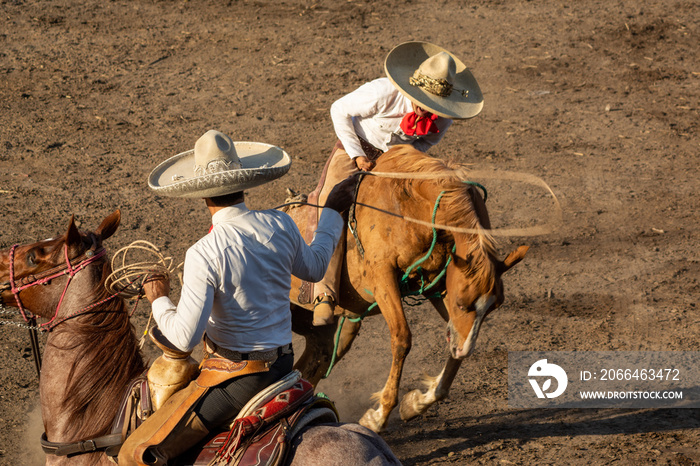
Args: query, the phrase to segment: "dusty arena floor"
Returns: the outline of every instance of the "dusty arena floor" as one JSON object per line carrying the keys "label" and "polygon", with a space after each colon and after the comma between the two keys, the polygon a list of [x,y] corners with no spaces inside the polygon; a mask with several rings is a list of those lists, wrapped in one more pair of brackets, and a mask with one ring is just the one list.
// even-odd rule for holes
{"label": "dusty arena floor", "polygon": [[[313,188],[335,139],[329,116],[331,102],[367,81],[383,75],[383,60],[392,46],[411,39],[438,43],[463,59],[480,83],[486,103],[480,116],[456,123],[430,155],[484,169],[524,173],[542,178],[555,191],[565,220],[547,234],[531,237],[498,237],[501,256],[523,243],[531,247],[524,261],[504,276],[506,300],[483,327],[475,353],[464,363],[448,398],[409,423],[393,413],[384,437],[405,465],[470,464],[700,464],[700,414],[694,409],[513,409],[507,403],[507,360],[509,351],[700,350],[700,294],[698,142],[700,83],[700,3],[692,0],[583,0],[578,2],[478,0],[405,1],[331,0],[131,1],[1,0],[0,45],[0,248],[63,234],[72,214],[89,230],[115,209],[122,209],[122,225],[107,245],[111,252],[136,240],[149,240],[177,259],[208,227],[207,211],[197,202],[157,197],[147,188],[146,176],[158,162],[190,148],[207,129],[220,129],[238,140],[258,140],[281,146],[294,158],[290,173],[274,183],[248,192],[252,208],[269,208],[283,203],[287,186],[306,193]],[[0,407],[0,465],[41,464],[38,384],[26,330],[2,325]],[[344,421],[356,421],[371,404],[370,395],[382,388],[391,362],[387,328],[381,316],[367,320],[351,352],[319,387],[338,403]],[[548,224],[555,213],[551,197],[542,189],[521,183],[481,180],[490,192],[487,204],[495,228]],[[437,375],[447,354],[442,320],[423,305],[407,310],[414,336],[401,391],[419,388],[424,374]],[[145,327],[147,309],[142,305],[133,322],[139,332]]]}

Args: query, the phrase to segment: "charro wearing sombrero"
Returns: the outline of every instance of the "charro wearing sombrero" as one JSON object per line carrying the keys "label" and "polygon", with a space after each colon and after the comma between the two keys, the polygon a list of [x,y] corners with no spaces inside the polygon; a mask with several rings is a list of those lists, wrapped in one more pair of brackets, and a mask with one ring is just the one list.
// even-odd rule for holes
{"label": "charro wearing sombrero", "polygon": [[291,321],[289,298],[291,274],[316,281],[322,276],[339,237],[343,222],[339,213],[347,209],[352,198],[352,182],[342,183],[328,197],[314,241],[307,246],[290,216],[278,210],[250,211],[245,204],[243,191],[280,177],[288,171],[291,160],[283,149],[263,143],[234,142],[223,133],[211,129],[197,141],[193,150],[172,157],[154,169],[149,178],[149,186],[158,193],[166,196],[204,198],[212,219],[212,230],[186,251],[183,282],[179,303],[176,307],[169,298],[169,281],[158,276],[144,284],[145,295],[152,304],[153,316],[162,335],[178,350],[189,353],[205,337],[205,349],[217,366],[217,382],[198,380],[174,395],[127,439],[119,453],[119,464],[166,464],[168,459],[181,454],[211,431],[233,418],[249,399],[261,390],[291,372],[293,364]]}
{"label": "charro wearing sombrero", "polygon": [[[371,170],[377,157],[394,145],[411,144],[418,150],[425,152],[440,141],[455,119],[467,119],[475,116],[482,110],[483,100],[478,83],[463,63],[447,50],[426,42],[406,42],[394,48],[385,59],[386,76],[367,83],[333,103],[331,107],[331,117],[338,140],[327,165],[326,172],[317,189],[319,205],[323,205],[328,194],[336,183],[357,172]],[[337,296],[337,288],[344,251],[342,238],[323,279],[314,286],[314,325],[333,323],[333,312]]]}

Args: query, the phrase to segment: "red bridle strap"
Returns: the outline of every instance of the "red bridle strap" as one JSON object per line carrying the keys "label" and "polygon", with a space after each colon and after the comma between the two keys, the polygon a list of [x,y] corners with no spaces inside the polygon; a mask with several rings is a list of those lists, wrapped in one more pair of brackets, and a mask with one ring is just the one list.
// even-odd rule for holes
{"label": "red bridle strap", "polygon": [[68,275],[68,279],[60,298],[54,315],[50,321],[41,325],[40,328],[50,330],[63,320],[52,325],[59,313],[60,308],[72,279],[75,275],[89,265],[103,257],[106,253],[105,249],[101,248],[96,251],[91,249],[71,261],[68,255],[68,245],[64,244],[65,265],[55,267],[35,276],[27,276],[20,280],[23,283],[18,286],[14,278],[14,259],[15,249],[19,246],[16,244],[11,247],[9,258],[9,263],[10,286],[19,310],[25,321],[29,321],[24,308],[20,299],[19,293],[23,290],[36,285],[47,284],[52,280],[64,275]]}

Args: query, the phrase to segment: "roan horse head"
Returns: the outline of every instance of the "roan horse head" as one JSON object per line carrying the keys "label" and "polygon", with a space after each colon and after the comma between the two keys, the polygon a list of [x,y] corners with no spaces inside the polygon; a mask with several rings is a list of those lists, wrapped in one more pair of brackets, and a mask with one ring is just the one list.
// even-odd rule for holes
{"label": "roan horse head", "polygon": [[[105,218],[94,232],[80,232],[72,218],[64,235],[26,245],[16,245],[0,252],[0,296],[4,305],[17,307],[26,320],[37,316],[48,320],[38,327],[49,332],[44,347],[44,357],[41,365],[40,390],[41,408],[47,442],[61,442],[95,438],[109,432],[126,384],[145,369],[123,299],[105,289],[104,280],[112,270],[102,242],[114,234],[120,222],[120,214],[118,210]],[[101,451],[89,452],[70,460],[72,464],[98,464]],[[59,457],[50,456],[49,464],[57,464]]]}
{"label": "roan horse head", "polygon": [[[95,232],[85,233],[79,231],[72,217],[65,235],[27,245],[15,245],[8,249],[0,252],[0,297],[3,303],[10,306],[18,307],[26,319],[26,311],[55,322],[63,317],[60,310],[70,307],[72,296],[66,296],[66,291],[70,282],[74,276],[79,276],[78,272],[91,263],[104,256],[105,252],[102,246],[102,241],[110,237],[116,230],[120,221],[120,211],[118,210],[105,218]],[[40,287],[37,285],[50,285],[53,283],[59,286]],[[54,326],[49,323],[46,327],[50,330]]]}

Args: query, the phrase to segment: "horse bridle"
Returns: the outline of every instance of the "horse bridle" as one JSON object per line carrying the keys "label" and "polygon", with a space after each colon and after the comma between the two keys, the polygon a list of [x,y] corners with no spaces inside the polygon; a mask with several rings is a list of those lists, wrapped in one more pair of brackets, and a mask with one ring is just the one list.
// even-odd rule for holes
{"label": "horse bridle", "polygon": [[76,274],[101,258],[106,254],[106,250],[98,244],[95,235],[91,235],[92,247],[79,256],[71,260],[68,254],[68,244],[64,245],[65,264],[54,267],[35,275],[28,275],[15,282],[14,269],[15,250],[20,245],[16,244],[11,247],[9,255],[9,281],[0,284],[0,292],[11,290],[14,296],[18,309],[24,320],[28,323],[36,319],[32,312],[24,307],[20,298],[20,292],[33,286],[47,284],[54,279],[67,274],[68,278],[58,303],[53,317],[46,323],[39,325],[38,329],[42,331],[50,331],[62,322],[83,312],[84,309],[62,319],[56,320],[67,291],[72,279]]}

